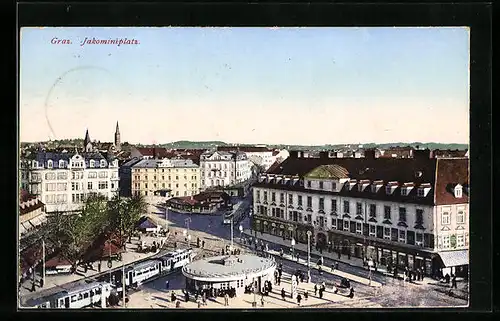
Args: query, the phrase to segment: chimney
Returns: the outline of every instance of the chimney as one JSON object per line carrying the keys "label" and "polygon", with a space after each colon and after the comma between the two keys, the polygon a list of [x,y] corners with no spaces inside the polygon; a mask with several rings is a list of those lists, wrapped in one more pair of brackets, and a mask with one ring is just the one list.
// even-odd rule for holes
{"label": "chimney", "polygon": [[329,152],[327,151],[320,151],[319,154],[320,159],[328,159],[329,157]]}
{"label": "chimney", "polygon": [[375,149],[366,149],[364,153],[364,157],[367,159],[375,159]]}

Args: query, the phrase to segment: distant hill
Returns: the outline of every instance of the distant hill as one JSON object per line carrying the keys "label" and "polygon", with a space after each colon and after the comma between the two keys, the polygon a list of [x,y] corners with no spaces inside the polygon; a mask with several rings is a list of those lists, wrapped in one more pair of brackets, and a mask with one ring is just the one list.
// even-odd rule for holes
{"label": "distant hill", "polygon": [[[351,149],[357,149],[360,144],[356,143],[350,144],[336,144],[314,145],[301,145],[279,144],[246,144],[228,143],[221,141],[193,141],[184,140],[155,145],[161,147],[175,149],[210,149],[219,146],[235,146],[233,145],[245,146],[264,145],[272,148],[294,150],[330,150],[348,147]],[[361,144],[364,149],[369,148],[387,149],[391,147],[401,147],[410,146],[414,148],[418,147],[423,149],[427,148],[432,150],[437,149],[445,150],[447,149],[456,150],[454,149],[463,150],[469,149],[468,144],[446,143],[440,143],[430,142],[426,143],[418,142],[407,143],[399,142],[393,143],[385,143],[381,144],[371,143],[367,143]],[[79,138],[77,139],[66,139],[48,142],[43,142],[52,145],[67,145],[73,145],[71,144],[80,145],[84,142]],[[135,146],[142,147],[152,147],[152,145],[134,144]],[[21,146],[29,145],[34,143],[26,143],[22,142]],[[128,146],[128,143],[123,143],[122,148]]]}

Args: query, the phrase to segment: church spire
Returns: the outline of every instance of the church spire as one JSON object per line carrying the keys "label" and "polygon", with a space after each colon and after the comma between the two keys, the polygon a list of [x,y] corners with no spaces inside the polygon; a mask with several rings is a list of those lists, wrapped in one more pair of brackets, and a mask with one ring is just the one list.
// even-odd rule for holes
{"label": "church spire", "polygon": [[84,151],[86,152],[90,152],[92,148],[92,146],[90,138],[88,129],[87,128],[84,142]]}
{"label": "church spire", "polygon": [[121,141],[119,127],[118,121],[117,120],[116,126],[114,143],[116,151],[120,151],[121,149]]}

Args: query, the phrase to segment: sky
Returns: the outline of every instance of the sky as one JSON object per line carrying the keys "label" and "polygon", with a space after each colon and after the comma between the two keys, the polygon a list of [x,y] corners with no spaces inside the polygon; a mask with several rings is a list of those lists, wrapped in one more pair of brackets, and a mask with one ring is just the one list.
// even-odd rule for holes
{"label": "sky", "polygon": [[[112,142],[117,120],[119,124],[122,142],[149,144],[186,140],[201,141],[218,140],[233,143],[244,143],[313,145],[355,143],[422,142],[469,143],[469,30],[465,28],[328,28],[180,28],[176,27],[154,28],[22,28],[19,40],[19,91],[20,141],[74,138],[83,138],[88,128],[91,139]],[[130,39],[134,44],[81,44],[86,40]],[[72,43],[52,43],[63,39]]]}

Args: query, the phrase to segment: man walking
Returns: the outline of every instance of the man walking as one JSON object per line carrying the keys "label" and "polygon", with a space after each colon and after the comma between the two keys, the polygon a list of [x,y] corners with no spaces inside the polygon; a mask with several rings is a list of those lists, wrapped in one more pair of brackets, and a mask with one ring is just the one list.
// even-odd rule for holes
{"label": "man walking", "polygon": [[316,297],[318,290],[317,284],[314,285],[314,291]]}
{"label": "man walking", "polygon": [[281,291],[281,296],[284,301],[286,301],[286,296],[285,298],[286,295],[286,293],[283,287]]}
{"label": "man walking", "polygon": [[298,294],[297,296],[297,300],[299,307],[300,305],[300,301],[301,303],[302,298],[300,294]]}
{"label": "man walking", "polygon": [[165,282],[165,286],[168,291],[169,288],[169,280],[166,280]]}
{"label": "man walking", "polygon": [[452,283],[452,288],[457,289],[457,286],[456,275],[453,274],[452,277],[451,281]]}
{"label": "man walking", "polygon": [[228,306],[228,301],[229,297],[227,293],[225,293],[224,298],[224,305],[227,306]]}

